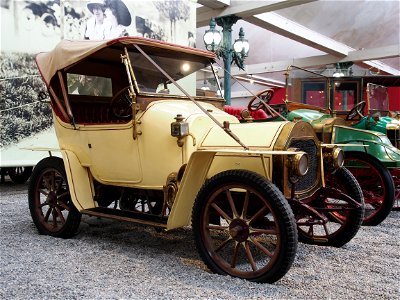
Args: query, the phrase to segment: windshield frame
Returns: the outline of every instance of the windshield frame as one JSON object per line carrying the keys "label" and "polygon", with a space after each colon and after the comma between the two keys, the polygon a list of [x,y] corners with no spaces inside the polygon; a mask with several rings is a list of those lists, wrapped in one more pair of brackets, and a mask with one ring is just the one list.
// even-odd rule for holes
{"label": "windshield frame", "polygon": [[[177,87],[175,83],[170,80],[152,64],[152,60],[177,82],[184,86],[185,92],[189,93],[192,97],[199,98],[205,97],[223,100],[220,80],[216,71],[213,65],[214,59],[206,57],[184,53],[178,56],[176,52],[166,51],[154,51],[154,48],[145,47],[142,45],[134,45],[139,48],[147,55],[143,55],[138,49],[129,48],[128,52],[131,63],[130,75],[133,79],[133,88],[138,95],[149,97],[187,98],[189,98]],[[197,86],[197,82],[214,81],[215,83],[214,89],[207,93]],[[181,82],[186,80],[194,80],[189,87]],[[188,68],[186,72],[182,71],[186,64]],[[173,92],[170,92],[171,88]]]}

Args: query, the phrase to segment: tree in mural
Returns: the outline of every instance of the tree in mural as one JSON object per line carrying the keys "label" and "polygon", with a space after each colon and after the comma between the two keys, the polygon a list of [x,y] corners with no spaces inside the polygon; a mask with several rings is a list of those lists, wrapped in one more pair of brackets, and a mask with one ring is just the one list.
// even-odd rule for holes
{"label": "tree in mural", "polygon": [[178,0],[168,0],[163,2],[155,1],[154,4],[160,13],[170,20],[170,26],[171,42],[175,41],[176,26],[176,22],[180,20],[184,20],[185,21],[189,19],[190,8],[186,1]]}

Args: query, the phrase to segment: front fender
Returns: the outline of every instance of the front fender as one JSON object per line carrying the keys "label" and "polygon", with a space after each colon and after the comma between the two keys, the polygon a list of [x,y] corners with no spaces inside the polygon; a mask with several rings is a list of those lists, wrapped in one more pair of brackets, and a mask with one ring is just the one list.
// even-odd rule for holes
{"label": "front fender", "polygon": [[332,142],[338,144],[358,144],[366,147],[362,147],[344,146],[342,147],[344,151],[360,151],[365,152],[375,157],[383,163],[386,167],[393,168],[400,167],[400,150],[393,146],[387,137],[387,136],[382,133],[372,131],[356,129],[355,128],[340,126],[335,126]]}
{"label": "front fender", "polygon": [[400,152],[397,148],[381,143],[376,143],[369,141],[352,140],[347,143],[352,144],[357,144],[361,146],[342,146],[343,151],[359,151],[367,153],[372,156],[378,159],[385,167],[390,168],[400,168]]}
{"label": "front fender", "polygon": [[229,150],[223,149],[204,149],[192,153],[188,162],[170,213],[167,224],[167,230],[178,228],[184,226],[190,225],[192,209],[194,202],[199,191],[206,180],[219,172],[234,169],[244,169],[256,172],[270,180],[272,176],[272,167],[273,155],[292,155],[300,152],[288,151],[273,151],[251,150],[245,150],[233,149]]}

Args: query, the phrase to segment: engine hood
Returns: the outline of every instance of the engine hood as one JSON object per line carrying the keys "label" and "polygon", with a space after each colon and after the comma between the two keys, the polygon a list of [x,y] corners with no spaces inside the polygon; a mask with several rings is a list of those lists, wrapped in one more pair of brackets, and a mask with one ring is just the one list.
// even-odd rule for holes
{"label": "engine hood", "polygon": [[335,126],[334,125],[335,129],[332,142],[339,144],[354,144],[365,145],[365,148],[356,147],[348,146],[342,148],[346,151],[364,151],[379,159],[386,167],[400,167],[400,150],[393,146],[390,141],[386,135],[380,132],[367,130],[358,129],[350,127],[340,126]]}
{"label": "engine hood", "polygon": [[[286,124],[291,122],[284,122],[251,123],[230,124],[231,131],[248,147],[254,149],[272,150],[278,137],[285,125]],[[238,143],[218,126],[213,126],[201,143],[199,148],[210,148],[233,147],[241,147]]]}
{"label": "engine hood", "polygon": [[289,112],[287,117],[289,121],[293,121],[297,119],[300,119],[306,122],[307,122],[311,123],[315,121],[320,120],[327,118],[331,118],[330,114],[325,114],[314,110],[308,109],[296,109],[296,110]]}

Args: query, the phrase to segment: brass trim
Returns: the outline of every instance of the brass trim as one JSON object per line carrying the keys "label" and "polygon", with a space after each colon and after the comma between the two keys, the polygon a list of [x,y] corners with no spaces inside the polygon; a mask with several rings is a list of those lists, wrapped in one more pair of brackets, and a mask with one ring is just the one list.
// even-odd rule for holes
{"label": "brass trim", "polygon": [[[295,198],[300,199],[307,198],[316,192],[323,184],[323,166],[321,158],[322,153],[321,148],[321,144],[316,135],[312,127],[308,122],[300,121],[296,123],[292,122],[285,124],[277,139],[274,150],[287,150],[292,141],[297,140],[313,140],[317,148],[316,158],[318,166],[317,167],[316,181],[314,185],[305,190],[295,192]],[[288,163],[289,157],[281,155],[280,158],[274,158],[274,176],[279,176],[282,181],[282,185],[281,188],[286,198],[290,198],[291,194],[291,188],[289,185],[289,170]],[[280,168],[281,172],[277,173]],[[310,161],[313,158],[309,157]]]}

